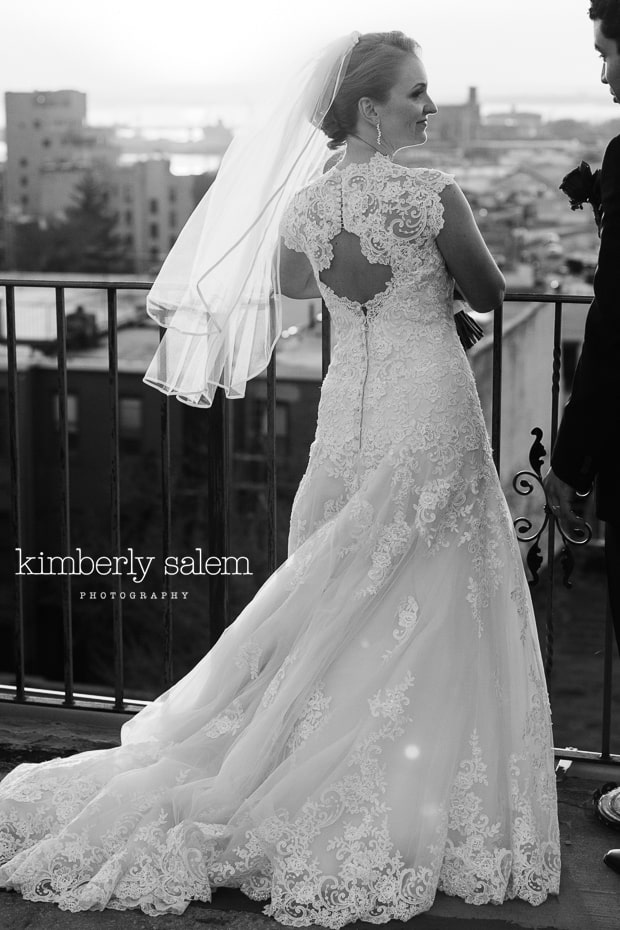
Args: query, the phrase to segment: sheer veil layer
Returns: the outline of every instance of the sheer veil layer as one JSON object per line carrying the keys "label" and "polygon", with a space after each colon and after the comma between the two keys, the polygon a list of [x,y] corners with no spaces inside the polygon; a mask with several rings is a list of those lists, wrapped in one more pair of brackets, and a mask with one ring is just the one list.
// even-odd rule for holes
{"label": "sheer veil layer", "polygon": [[341,84],[351,52],[360,36],[357,31],[337,40],[310,58],[287,87],[268,118],[236,135],[223,159],[215,181],[194,211],[166,259],[147,298],[147,313],[167,329],[143,381],[191,405],[210,407],[217,386],[221,386],[229,397],[243,397],[247,381],[266,368],[283,325],[279,276],[279,224],[290,198],[321,170],[328,155],[327,140],[319,127]]}

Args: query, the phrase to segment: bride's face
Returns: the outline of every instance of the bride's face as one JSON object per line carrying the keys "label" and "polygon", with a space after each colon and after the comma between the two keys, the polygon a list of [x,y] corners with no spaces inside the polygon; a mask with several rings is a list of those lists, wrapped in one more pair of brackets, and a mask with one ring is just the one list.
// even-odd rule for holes
{"label": "bride's face", "polygon": [[424,66],[417,56],[410,54],[403,58],[397,82],[392,88],[385,104],[375,103],[375,108],[380,119],[382,136],[386,143],[395,150],[404,147],[425,143],[428,116],[437,112],[437,108],[428,93],[427,78]]}

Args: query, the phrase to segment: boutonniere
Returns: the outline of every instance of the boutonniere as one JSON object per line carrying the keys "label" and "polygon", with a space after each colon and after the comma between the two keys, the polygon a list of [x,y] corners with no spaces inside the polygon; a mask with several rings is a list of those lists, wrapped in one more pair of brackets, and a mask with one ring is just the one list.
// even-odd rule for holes
{"label": "boutonniere", "polygon": [[601,215],[601,201],[600,168],[593,172],[587,162],[582,161],[579,166],[567,174],[563,179],[559,187],[569,198],[571,210],[583,209],[583,204],[587,202],[592,206],[596,223],[600,227]]}

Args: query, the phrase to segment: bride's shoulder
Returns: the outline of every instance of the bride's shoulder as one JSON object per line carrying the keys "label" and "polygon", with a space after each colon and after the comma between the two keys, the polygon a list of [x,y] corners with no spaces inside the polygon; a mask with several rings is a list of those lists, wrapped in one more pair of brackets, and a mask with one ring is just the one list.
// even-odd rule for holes
{"label": "bride's shoulder", "polygon": [[305,220],[303,219],[311,214],[317,216],[323,212],[322,205],[326,199],[326,191],[329,179],[324,176],[319,176],[311,181],[295,192],[285,205],[282,214],[280,225],[282,231],[289,230],[297,226]]}
{"label": "bride's shoulder", "polygon": [[456,184],[454,176],[439,169],[429,167],[417,166],[398,165],[397,167],[402,170],[403,176],[411,178],[413,182],[425,187],[437,193],[441,193],[448,185]]}
{"label": "bride's shoulder", "polygon": [[291,198],[288,205],[289,208],[298,208],[302,205],[311,202],[322,195],[329,187],[335,185],[335,180],[331,175],[323,174],[314,178],[298,190]]}

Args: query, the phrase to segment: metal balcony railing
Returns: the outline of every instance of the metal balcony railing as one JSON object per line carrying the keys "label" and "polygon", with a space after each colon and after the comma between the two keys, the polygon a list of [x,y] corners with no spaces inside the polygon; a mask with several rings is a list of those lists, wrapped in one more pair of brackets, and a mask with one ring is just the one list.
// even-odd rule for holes
{"label": "metal balcony railing", "polygon": [[[120,290],[148,291],[151,282],[36,280],[0,277],[5,294],[6,326],[10,516],[12,547],[22,549],[22,457],[19,438],[19,398],[16,330],[17,290],[21,287],[51,288],[55,292],[57,377],[59,408],[58,450],[61,510],[61,554],[69,554],[71,537],[67,371],[67,317],[65,309],[65,290],[74,287],[100,290],[107,295],[108,399],[110,418],[109,448],[110,476],[111,549],[118,557],[121,551],[121,528],[119,454],[119,371],[117,297]],[[14,685],[0,686],[0,698],[17,702],[60,703],[70,707],[92,706],[117,711],[136,710],[145,703],[126,694],[123,676],[123,602],[120,596],[120,576],[117,582],[117,596],[112,602],[114,641],[114,697],[79,694],[74,688],[71,577],[65,575],[61,585],[64,646],[64,691],[39,690],[26,686],[24,650],[24,602],[22,577],[15,572]],[[207,536],[208,552],[229,552],[229,521],[228,402],[219,390],[212,406],[205,414],[210,451],[205,466],[209,505]],[[553,312],[553,341],[549,348],[551,395],[551,422],[549,448],[554,444],[559,418],[563,307],[569,304],[589,304],[588,296],[535,293],[509,293],[506,302],[546,304]],[[568,542],[550,513],[541,513],[541,528],[533,533],[531,521],[521,517],[514,522],[520,538],[532,544],[529,562],[535,572],[540,561],[539,541],[543,530],[547,530],[547,604],[543,650],[549,672],[553,646],[553,591],[556,544],[558,530],[566,551]],[[270,573],[277,568],[276,531],[276,353],[267,368],[267,442],[266,446],[268,523],[266,546]],[[159,452],[161,484],[161,553],[164,560],[171,552],[172,530],[170,473],[170,397],[160,396]],[[600,751],[562,749],[562,756],[620,763],[620,757],[610,754],[611,697],[613,638],[609,615],[606,626],[603,695],[604,701]],[[502,416],[503,307],[493,317],[493,339],[491,439],[496,467],[500,467]],[[230,621],[227,574],[215,574],[209,579],[210,621],[214,640]],[[172,684],[173,604],[170,596],[164,600],[162,618],[164,639],[163,662],[165,686]],[[533,430],[536,437],[530,452],[530,470],[515,476],[521,493],[527,494],[541,477],[542,453],[539,431]],[[324,306],[322,317],[322,372],[325,377],[330,357],[330,333],[329,316]]]}

